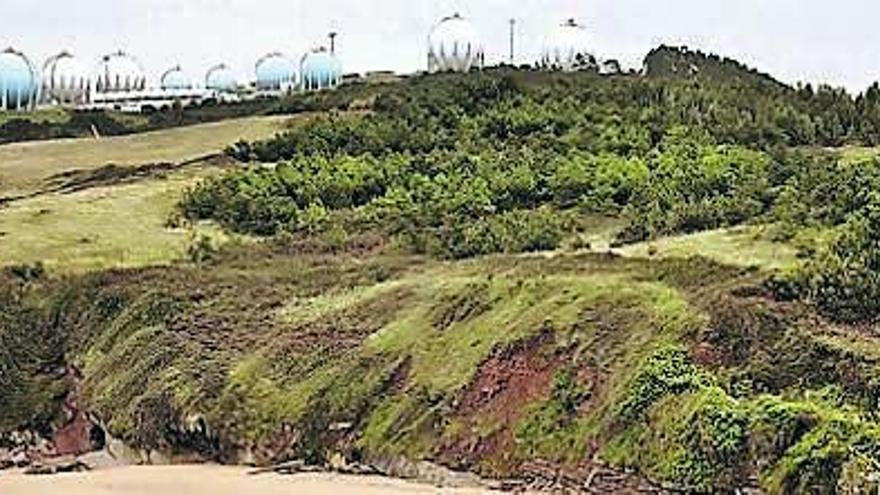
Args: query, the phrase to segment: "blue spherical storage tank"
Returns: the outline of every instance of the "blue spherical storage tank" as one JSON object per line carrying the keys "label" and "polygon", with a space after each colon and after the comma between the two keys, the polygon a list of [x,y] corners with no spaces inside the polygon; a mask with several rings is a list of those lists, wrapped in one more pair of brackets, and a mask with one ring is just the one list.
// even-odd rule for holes
{"label": "blue spherical storage tank", "polygon": [[220,64],[208,70],[205,79],[205,86],[208,90],[223,92],[235,92],[238,86],[235,76],[230,68],[224,64]]}
{"label": "blue spherical storage tank", "polygon": [[0,110],[24,110],[35,106],[38,95],[40,82],[36,69],[26,56],[10,48],[0,52]]}
{"label": "blue spherical storage tank", "polygon": [[292,89],[296,83],[296,68],[294,62],[282,54],[275,52],[267,55],[259,59],[255,68],[257,89],[264,91],[284,91]]}
{"label": "blue spherical storage tank", "polygon": [[342,82],[342,67],[340,61],[332,54],[322,48],[309,53],[302,58],[300,70],[303,90],[312,91],[334,88]]}

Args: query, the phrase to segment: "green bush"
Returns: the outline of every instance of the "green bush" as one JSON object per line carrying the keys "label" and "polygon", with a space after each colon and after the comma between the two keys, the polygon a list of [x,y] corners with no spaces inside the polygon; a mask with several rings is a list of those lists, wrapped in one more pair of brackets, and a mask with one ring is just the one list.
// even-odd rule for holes
{"label": "green bush", "polygon": [[767,193],[769,187],[768,168],[769,158],[766,154],[737,147],[713,145],[705,138],[691,136],[692,129],[673,128],[654,153],[649,164],[649,173],[642,187],[637,190],[627,209],[628,226],[618,237],[625,242],[635,242],[671,234],[692,232],[739,224],[759,216],[769,208]]}
{"label": "green bush", "polygon": [[196,264],[203,264],[213,261],[216,257],[218,251],[211,238],[207,235],[199,234],[193,238],[187,247],[187,254],[190,261]]}
{"label": "green bush", "polygon": [[[329,112],[265,141],[235,143],[226,152],[240,161],[278,164],[239,169],[190,189],[179,207],[188,220],[213,219],[230,230],[267,237],[284,231],[302,236],[324,235],[329,224],[351,236],[374,231],[412,251],[456,259],[500,252],[522,252],[557,248],[568,231],[565,220],[570,214],[599,212],[624,219],[613,246],[759,221],[773,223],[775,239],[800,242],[809,265],[794,278],[777,277],[775,286],[785,299],[810,298],[829,316],[847,322],[872,319],[880,307],[880,269],[873,257],[872,192],[880,190],[880,161],[866,158],[853,163],[816,146],[880,142],[880,85],[856,98],[830,87],[790,88],[731,61],[684,49],[661,47],[647,56],[650,77],[600,77],[594,74],[562,74],[496,69],[474,74],[425,75],[392,85],[344,87],[330,95],[286,99],[280,106],[289,110],[347,108],[358,100],[369,100],[372,112],[354,115]],[[822,250],[804,237],[839,227],[841,235]],[[696,72],[679,73],[678,66],[699,68]]]}
{"label": "green bush", "polygon": [[679,394],[696,389],[708,381],[708,377],[692,363],[686,351],[678,347],[666,347],[655,352],[642,364],[627,387],[624,397],[616,403],[615,416],[618,422],[627,423],[638,421],[646,416],[650,407],[666,396]]}
{"label": "green bush", "polygon": [[880,198],[874,192],[870,204],[860,212],[853,215],[839,230],[836,236],[810,259],[797,275],[808,297],[814,301],[822,311],[838,321],[852,322],[875,320],[880,312]]}
{"label": "green bush", "polygon": [[748,419],[741,407],[722,390],[716,387],[706,387],[697,394],[689,414],[683,418],[678,428],[679,441],[684,448],[683,455],[673,467],[673,478],[682,485],[706,492],[731,492],[743,486],[747,478],[748,464]]}
{"label": "green bush", "polygon": [[[52,423],[61,412],[57,399],[65,395],[68,387],[64,377],[57,373],[58,368],[64,364],[65,340],[56,328],[44,321],[38,305],[34,304],[21,284],[23,279],[12,280],[0,272],[0,412],[0,434],[20,428],[28,428],[43,432],[49,432]],[[26,276],[23,280],[33,280],[32,266],[25,270],[9,270]]]}

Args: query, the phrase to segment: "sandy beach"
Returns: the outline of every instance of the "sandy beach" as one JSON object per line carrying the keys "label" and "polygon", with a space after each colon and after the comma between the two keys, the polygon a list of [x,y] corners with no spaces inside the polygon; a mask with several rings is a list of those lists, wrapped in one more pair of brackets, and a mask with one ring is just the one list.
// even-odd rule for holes
{"label": "sandy beach", "polygon": [[82,473],[47,476],[28,476],[14,471],[0,472],[0,495],[108,495],[112,494],[141,495],[238,495],[247,494],[272,495],[310,494],[321,495],[421,495],[425,494],[480,495],[489,491],[470,489],[443,489],[380,477],[358,477],[327,474],[308,474],[293,476],[285,476],[272,474],[248,476],[246,468],[199,465],[195,466],[132,466]]}

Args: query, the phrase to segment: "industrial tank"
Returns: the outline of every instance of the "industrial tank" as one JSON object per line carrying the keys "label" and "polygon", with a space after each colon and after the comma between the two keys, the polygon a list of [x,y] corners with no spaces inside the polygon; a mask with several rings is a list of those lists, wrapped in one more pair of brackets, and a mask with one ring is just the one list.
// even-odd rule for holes
{"label": "industrial tank", "polygon": [[552,30],[545,38],[540,65],[547,69],[566,71],[585,70],[592,70],[598,67],[595,57],[590,52],[587,30],[573,19],[569,19]]}
{"label": "industrial tank", "polygon": [[258,90],[275,92],[292,90],[296,83],[296,69],[295,64],[291,59],[280,53],[276,52],[265,55],[258,60],[255,67],[256,79],[256,85]]}
{"label": "industrial tank", "polygon": [[88,71],[70,52],[64,51],[47,60],[43,67],[42,82],[43,87],[42,91],[43,101],[50,104],[65,105],[75,105],[87,103],[89,94],[90,80]]}
{"label": "industrial tank", "polygon": [[94,82],[95,91],[99,93],[141,91],[146,88],[146,79],[144,71],[138,61],[130,55],[122,51],[118,51],[101,57]]}
{"label": "industrial tank", "polygon": [[306,54],[301,60],[300,75],[303,89],[307,91],[312,91],[333,88],[341,84],[342,78],[342,67],[340,62],[336,56],[328,51],[324,48],[320,48]]}
{"label": "industrial tank", "polygon": [[209,90],[228,93],[236,90],[238,85],[235,76],[230,67],[225,64],[218,64],[207,71],[205,78],[205,87]]}
{"label": "industrial tank", "polygon": [[444,18],[434,27],[429,36],[428,49],[428,72],[466,72],[475,67],[482,67],[484,60],[484,53],[481,41],[473,25],[459,14],[455,13],[454,15]]}
{"label": "industrial tank", "polygon": [[39,78],[36,68],[25,55],[11,48],[0,52],[0,110],[9,111],[15,111],[31,109],[36,105],[39,91]]}
{"label": "industrial tank", "polygon": [[193,88],[193,84],[192,81],[179,65],[166,71],[161,77],[160,84],[161,89],[168,91],[183,90],[189,90]]}

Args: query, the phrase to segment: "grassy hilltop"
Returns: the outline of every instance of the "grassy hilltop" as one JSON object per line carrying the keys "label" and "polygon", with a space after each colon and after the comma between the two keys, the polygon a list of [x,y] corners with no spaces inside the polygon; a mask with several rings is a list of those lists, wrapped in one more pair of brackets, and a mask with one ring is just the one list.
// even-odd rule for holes
{"label": "grassy hilltop", "polygon": [[553,74],[499,69],[478,74],[423,76],[392,85],[357,86],[279,102],[277,112],[319,112],[293,119],[260,117],[104,140],[30,143],[0,146],[0,250],[0,433],[26,427],[48,434],[63,423],[59,402],[71,393],[112,435],[137,448],[223,461],[267,464],[296,458],[322,464],[335,456],[381,464],[393,459],[427,460],[490,477],[527,477],[549,466],[585,482],[594,468],[631,469],[637,476],[687,491],[724,492],[755,486],[771,493],[857,493],[877,487],[868,475],[880,459],[880,429],[875,425],[878,390],[878,221],[880,92],[875,87],[856,98],[832,88],[791,88],[729,60],[663,47],[649,55],[646,75]]}

